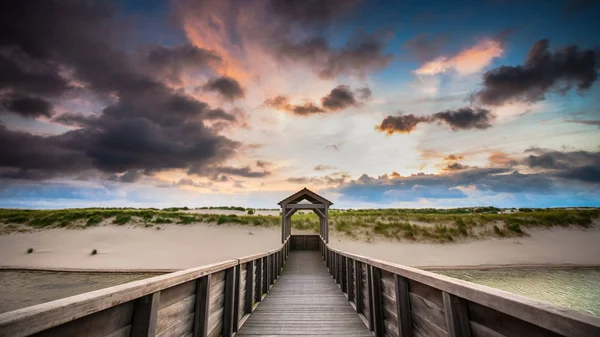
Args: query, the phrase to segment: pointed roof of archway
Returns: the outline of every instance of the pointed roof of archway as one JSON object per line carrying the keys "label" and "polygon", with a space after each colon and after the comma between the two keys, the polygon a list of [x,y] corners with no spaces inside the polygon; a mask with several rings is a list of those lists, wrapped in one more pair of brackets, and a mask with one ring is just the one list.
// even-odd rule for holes
{"label": "pointed roof of archway", "polygon": [[293,203],[297,203],[303,200],[306,200],[312,203],[321,203],[325,204],[329,206],[333,204],[332,202],[304,187],[303,189],[280,201],[277,205],[281,205]]}

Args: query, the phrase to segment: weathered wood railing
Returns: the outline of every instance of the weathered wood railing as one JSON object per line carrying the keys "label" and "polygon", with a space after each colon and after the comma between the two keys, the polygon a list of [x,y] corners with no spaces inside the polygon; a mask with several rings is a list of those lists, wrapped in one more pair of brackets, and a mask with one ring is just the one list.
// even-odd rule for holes
{"label": "weathered wood railing", "polygon": [[289,253],[290,244],[289,239],[278,249],[268,252],[180,271],[57,300],[17,310],[0,315],[0,337],[37,336],[97,336],[114,337],[139,336],[232,336],[253,310],[256,303],[260,302],[278,277]]}
{"label": "weathered wood railing", "polygon": [[331,274],[365,323],[376,336],[458,336],[491,337],[514,336],[600,336],[600,318],[573,311],[552,306],[546,303],[495,289],[421,270],[344,252],[333,248],[321,241],[320,251]]}

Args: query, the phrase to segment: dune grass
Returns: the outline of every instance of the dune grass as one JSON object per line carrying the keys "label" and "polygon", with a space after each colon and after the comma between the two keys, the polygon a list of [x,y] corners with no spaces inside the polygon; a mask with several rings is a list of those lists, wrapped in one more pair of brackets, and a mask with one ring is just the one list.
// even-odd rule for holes
{"label": "dune grass", "polygon": [[[579,209],[527,209],[506,213],[493,207],[445,209],[388,209],[330,210],[330,230],[353,238],[369,241],[378,237],[401,240],[433,242],[452,242],[470,238],[491,237],[516,237],[528,235],[527,230],[531,228],[562,226],[571,226],[590,227],[600,215],[600,209],[595,208]],[[183,225],[190,225],[198,223],[235,224],[251,226],[278,227],[281,223],[281,217],[269,215],[244,215],[200,214],[184,212],[188,207],[162,209],[102,208],[43,210],[0,209],[0,223],[3,227],[3,234],[23,230],[23,228],[35,229],[63,227],[68,228],[87,228],[101,224],[153,226],[174,224]],[[292,217],[293,229],[318,233],[320,219],[313,213],[302,214],[299,212]],[[232,207],[227,206],[212,209],[237,209],[242,207]]]}

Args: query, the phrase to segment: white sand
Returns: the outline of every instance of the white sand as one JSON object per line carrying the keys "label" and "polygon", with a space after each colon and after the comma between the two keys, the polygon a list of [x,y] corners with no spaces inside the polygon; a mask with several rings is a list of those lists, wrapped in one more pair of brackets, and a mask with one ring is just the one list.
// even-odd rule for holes
{"label": "white sand", "polygon": [[[123,226],[103,226],[82,230],[54,229],[30,233],[19,233],[0,236],[0,266],[42,268],[123,269],[172,269],[187,268],[267,251],[277,248],[280,242],[280,229],[246,226],[197,224],[193,225],[165,225],[163,230]],[[366,243],[333,236],[331,246],[354,253],[412,266],[426,267],[437,266],[515,265],[530,264],[534,265],[553,264],[600,265],[600,228],[584,230],[576,229],[555,228],[548,230],[531,231],[532,237],[482,240],[464,243],[434,244],[382,241],[374,243]],[[89,255],[92,249],[98,249],[98,254],[94,256]],[[27,248],[34,248],[34,253],[26,254]]]}
{"label": "white sand", "polygon": [[600,265],[600,228],[585,229],[571,228],[551,228],[553,229],[527,230],[532,236],[519,238],[488,239],[463,243],[440,244],[382,241],[374,243],[357,242],[346,238],[333,238],[329,241],[332,247],[357,254],[406,265],[418,267],[483,266],[518,265],[585,265],[596,266]]}

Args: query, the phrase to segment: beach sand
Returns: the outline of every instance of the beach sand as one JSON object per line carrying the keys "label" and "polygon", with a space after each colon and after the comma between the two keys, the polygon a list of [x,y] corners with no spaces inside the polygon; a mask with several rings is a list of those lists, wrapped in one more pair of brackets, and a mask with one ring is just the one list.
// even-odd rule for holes
{"label": "beach sand", "polygon": [[[99,270],[106,269],[130,270],[183,269],[272,250],[280,245],[280,229],[234,225],[202,224],[191,225],[164,225],[162,229],[109,225],[79,230],[67,229],[51,229],[28,233],[18,233],[0,236],[0,266],[48,269],[58,268]],[[596,227],[591,229],[561,228],[530,230],[531,236],[519,238],[489,239],[459,243],[444,244],[401,242],[381,239],[371,243],[361,242],[333,233],[331,239],[331,246],[353,253],[411,266],[423,267],[482,266],[508,265],[600,265],[600,228]],[[34,248],[34,253],[26,254],[27,248]],[[94,248],[98,251],[97,255],[89,255]]]}

